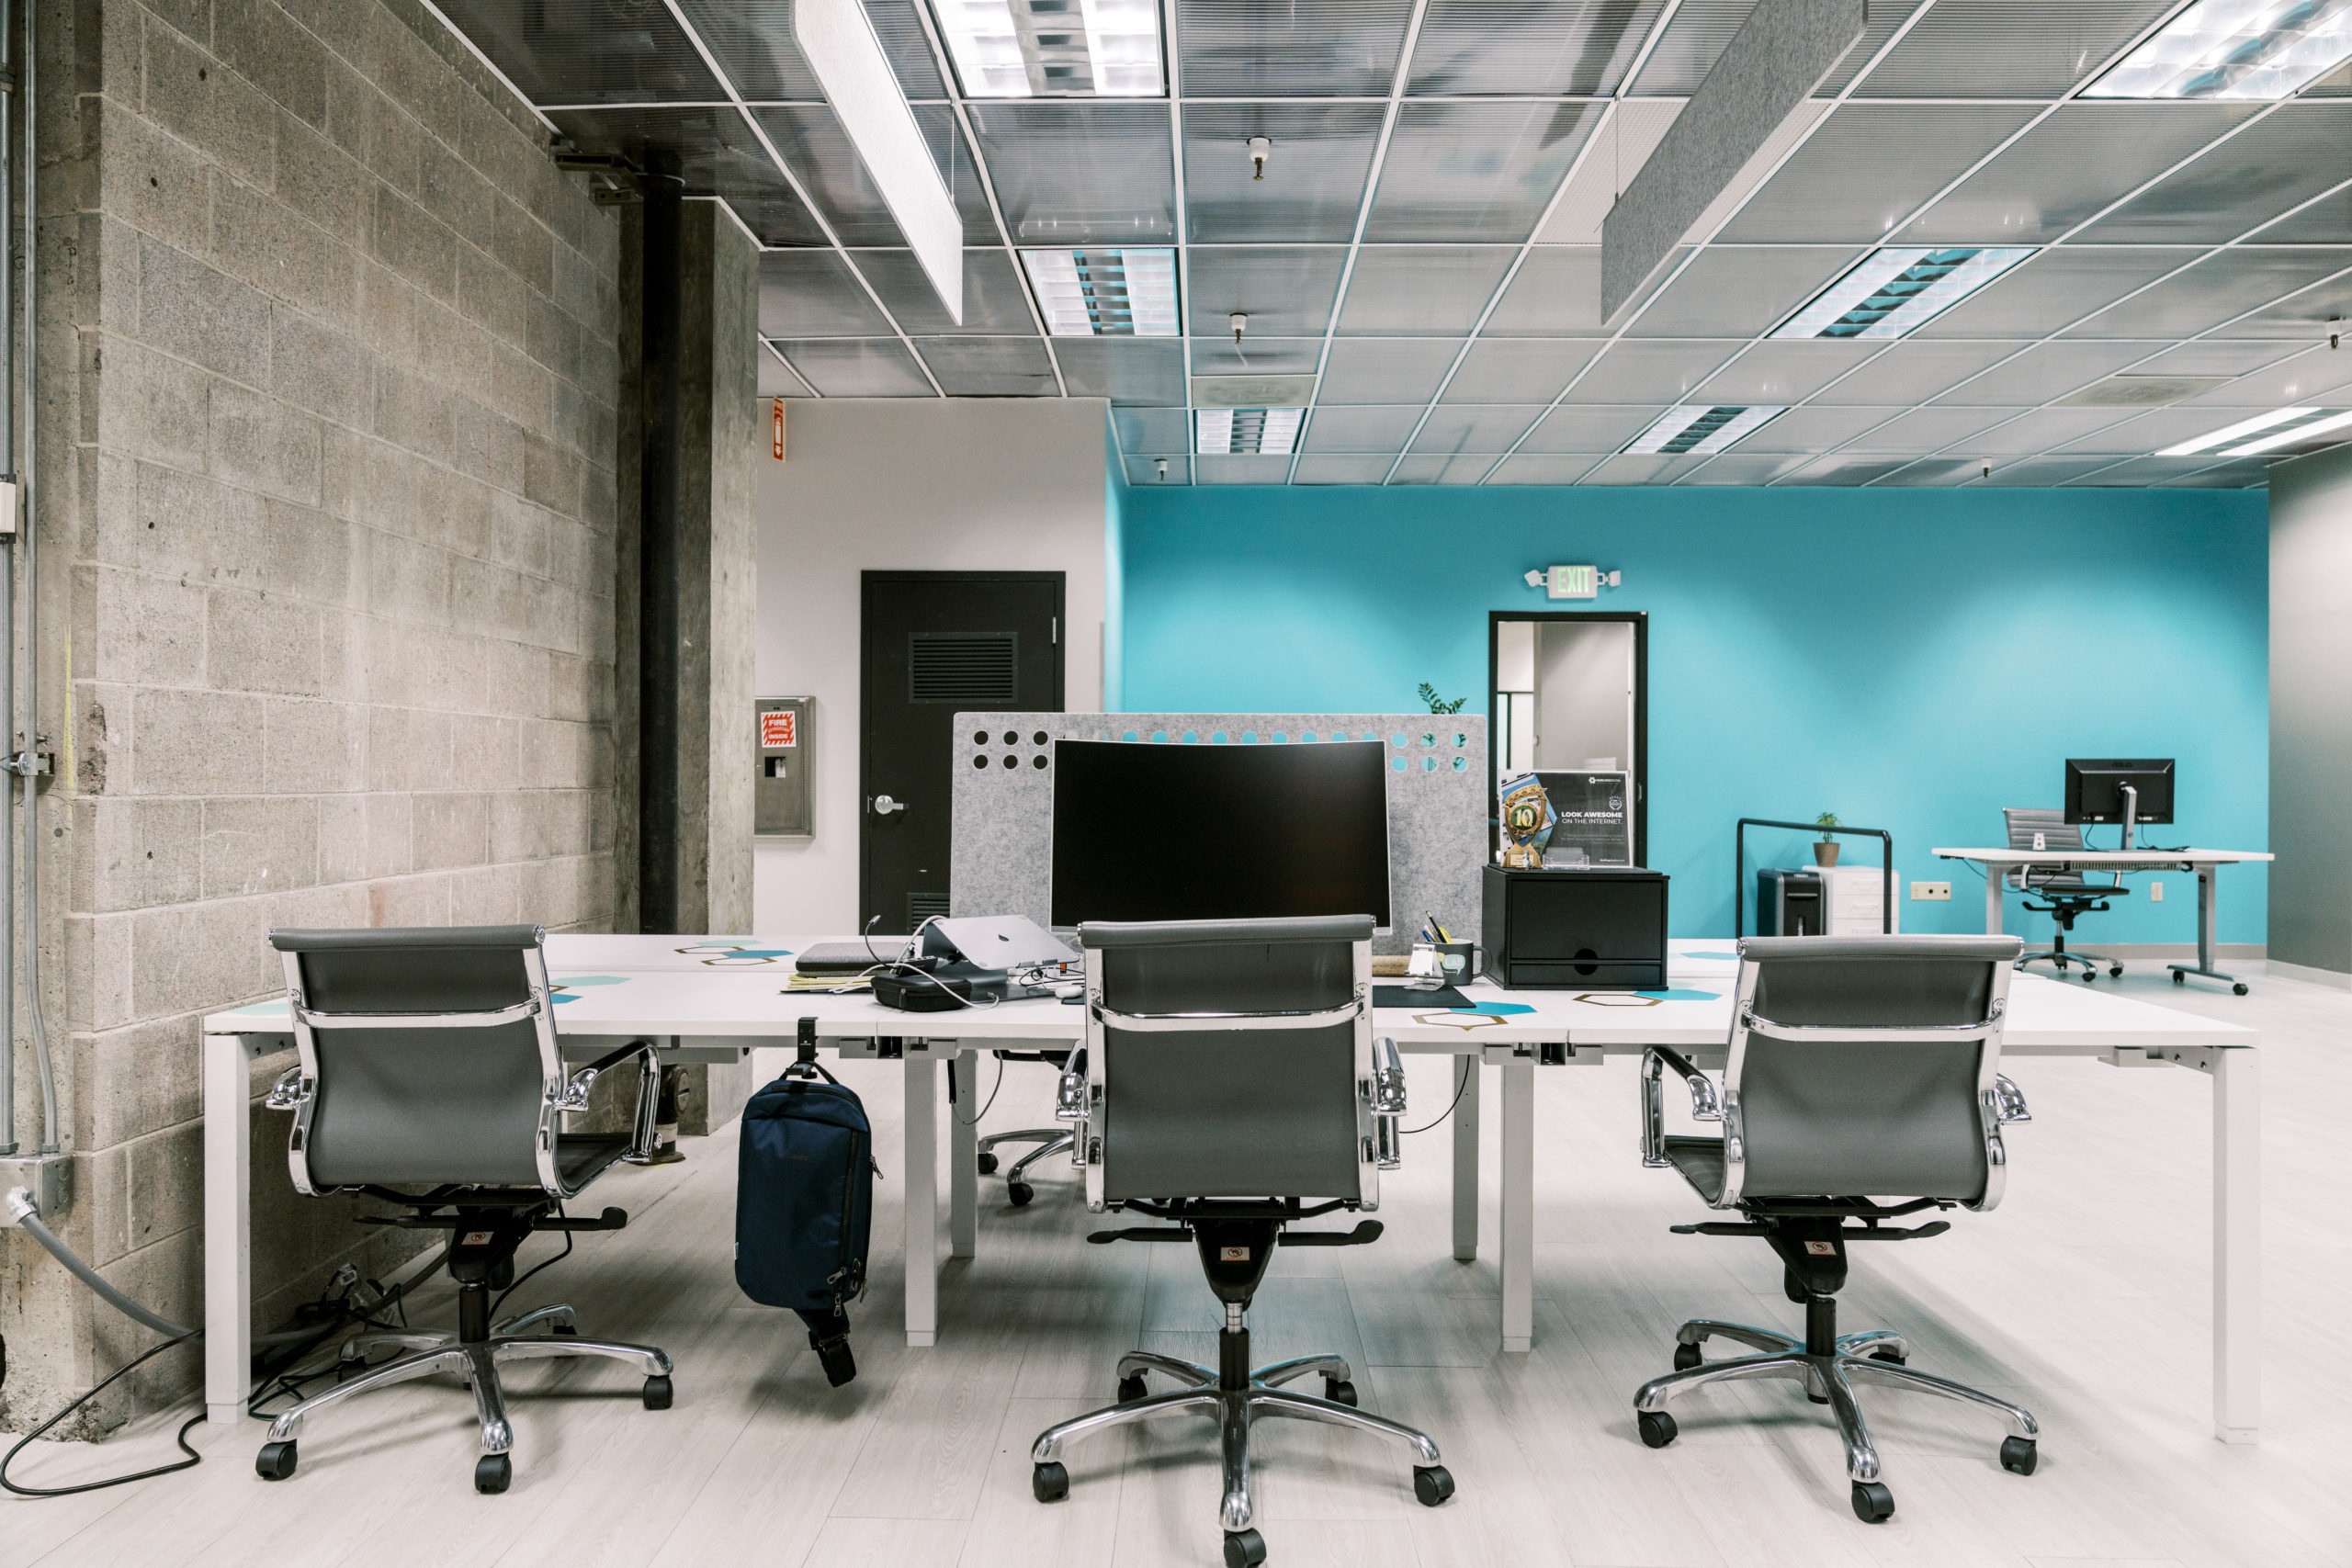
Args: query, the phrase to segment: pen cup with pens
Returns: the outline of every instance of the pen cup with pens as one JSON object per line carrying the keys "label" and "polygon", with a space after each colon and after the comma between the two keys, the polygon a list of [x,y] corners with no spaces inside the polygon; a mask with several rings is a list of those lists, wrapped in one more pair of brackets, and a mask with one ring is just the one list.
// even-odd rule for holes
{"label": "pen cup with pens", "polygon": [[1454,941],[1431,915],[1425,915],[1425,922],[1412,948],[1408,958],[1407,986],[1412,989],[1434,990],[1465,984],[1476,974],[1474,943]]}

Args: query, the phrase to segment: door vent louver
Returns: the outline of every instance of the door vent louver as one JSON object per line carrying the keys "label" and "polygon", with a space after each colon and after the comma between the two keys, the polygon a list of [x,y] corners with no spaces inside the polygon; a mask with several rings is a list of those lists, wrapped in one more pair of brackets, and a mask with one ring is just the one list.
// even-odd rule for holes
{"label": "door vent louver", "polygon": [[951,704],[972,709],[1008,709],[1017,706],[1018,633],[911,633],[909,638],[909,702],[918,704]]}

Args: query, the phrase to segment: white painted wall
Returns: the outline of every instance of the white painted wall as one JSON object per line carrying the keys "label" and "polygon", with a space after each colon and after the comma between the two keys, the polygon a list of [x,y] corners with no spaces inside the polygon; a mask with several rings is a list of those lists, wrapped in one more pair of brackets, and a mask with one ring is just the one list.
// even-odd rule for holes
{"label": "white painted wall", "polygon": [[756,506],[758,575],[757,679],[759,695],[810,695],[814,835],[808,840],[756,840],[754,893],[757,930],[764,934],[847,933],[855,928],[859,839],[858,740],[861,572],[871,570],[1065,571],[1068,636],[1064,694],[1072,710],[1100,710],[1105,589],[1105,403],[1100,400],[799,400],[787,405],[787,459],[760,461]]}

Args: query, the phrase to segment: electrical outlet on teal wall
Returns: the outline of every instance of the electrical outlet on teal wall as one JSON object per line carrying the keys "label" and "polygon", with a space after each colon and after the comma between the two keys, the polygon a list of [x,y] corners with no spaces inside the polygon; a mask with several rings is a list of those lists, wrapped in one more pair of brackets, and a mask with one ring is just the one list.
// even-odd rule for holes
{"label": "electrical outlet on teal wall", "polygon": [[[2101,754],[2178,759],[2178,824],[2146,830],[2144,841],[2260,850],[2267,845],[2267,503],[2260,492],[2143,491],[1201,487],[1119,488],[1123,705],[1134,710],[1376,711],[1409,708],[1421,681],[1486,705],[1487,611],[1554,609],[1522,574],[1555,560],[1595,560],[1623,574],[1590,608],[1649,614],[1650,862],[1673,876],[1672,925],[1677,935],[1723,935],[1732,927],[1733,822],[1743,815],[1809,821],[1822,811],[1894,834],[1899,875],[1953,881],[1951,903],[1904,903],[1905,931],[1981,930],[1984,886],[1970,867],[1931,858],[1930,848],[2003,843],[2003,806],[2060,806],[2064,758]],[[2192,906],[2139,895],[2082,922],[2080,944],[2194,941]],[[2220,940],[2264,940],[2266,882],[2260,865],[2222,871]],[[1804,862],[1804,835],[1750,834],[1751,866]],[[2009,897],[2006,929],[2035,938],[2051,925]]]}

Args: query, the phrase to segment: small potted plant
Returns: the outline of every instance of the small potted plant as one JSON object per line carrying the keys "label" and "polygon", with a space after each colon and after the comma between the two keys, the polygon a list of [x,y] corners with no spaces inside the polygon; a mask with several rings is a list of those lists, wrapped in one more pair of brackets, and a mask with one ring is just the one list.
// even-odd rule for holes
{"label": "small potted plant", "polygon": [[1838,863],[1840,846],[1830,830],[1842,826],[1839,818],[1833,812],[1825,811],[1816,818],[1816,825],[1825,830],[1812,849],[1817,866],[1825,868],[1833,867]]}

